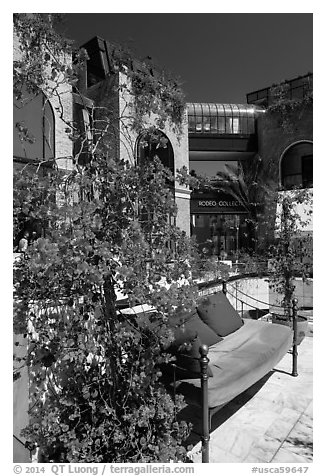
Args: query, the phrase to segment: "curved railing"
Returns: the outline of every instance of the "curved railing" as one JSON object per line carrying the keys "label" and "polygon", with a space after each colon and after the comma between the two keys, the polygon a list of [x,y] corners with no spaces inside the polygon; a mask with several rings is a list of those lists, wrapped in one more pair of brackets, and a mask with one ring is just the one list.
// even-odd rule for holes
{"label": "curved railing", "polygon": [[[256,306],[248,301],[248,299],[252,301],[264,305],[266,309],[270,309],[270,302],[263,301],[250,295],[239,289],[235,287],[229,282],[229,287],[236,291],[236,295],[226,289],[226,293],[228,294],[236,300],[236,308],[238,311],[238,302],[240,302],[241,308],[241,317],[244,318],[244,305],[251,308],[255,310],[256,314],[256,319],[258,318],[261,310],[261,307]],[[285,312],[287,307],[278,304],[273,304],[273,308],[279,309]],[[240,294],[246,298],[247,300],[245,300],[238,296]],[[290,311],[290,307],[286,310]]]}
{"label": "curved railing", "polygon": [[218,290],[223,290],[223,292],[233,298],[235,303],[234,307],[243,319],[245,311],[244,308],[249,308],[254,311],[256,320],[264,314],[263,310],[268,310],[272,307],[274,311],[273,314],[278,312],[283,315],[286,313],[290,315],[291,313],[292,306],[287,307],[283,305],[275,303],[271,303],[270,300],[266,301],[250,295],[231,283],[236,282],[249,278],[268,279],[268,275],[264,275],[253,273],[246,273],[244,274],[231,276],[227,281],[220,279],[214,280],[204,283],[199,283],[199,288],[202,294],[209,294],[214,293]]}

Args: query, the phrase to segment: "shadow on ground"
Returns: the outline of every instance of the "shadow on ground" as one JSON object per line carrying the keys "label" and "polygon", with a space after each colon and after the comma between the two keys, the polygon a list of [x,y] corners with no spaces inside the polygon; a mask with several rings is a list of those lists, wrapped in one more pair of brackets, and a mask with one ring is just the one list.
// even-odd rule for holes
{"label": "shadow on ground", "polygon": [[[218,409],[214,416],[213,414],[210,432],[211,433],[219,427],[247,403],[264,385],[277,370],[272,370],[261,379],[231,401]],[[184,443],[185,446],[192,445],[194,446],[201,441],[202,428],[201,409],[198,407],[191,405],[187,405],[178,415],[178,420],[182,421],[183,420],[192,423],[193,427],[192,431],[188,439]]]}

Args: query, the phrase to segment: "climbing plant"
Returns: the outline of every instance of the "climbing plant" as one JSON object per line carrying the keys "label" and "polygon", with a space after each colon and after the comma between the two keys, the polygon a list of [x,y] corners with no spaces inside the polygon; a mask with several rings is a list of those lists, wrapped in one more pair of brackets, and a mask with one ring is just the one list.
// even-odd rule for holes
{"label": "climbing plant", "polygon": [[185,118],[185,97],[180,87],[176,81],[168,78],[162,72],[159,76],[155,76],[149,72],[148,67],[145,62],[144,67],[147,69],[143,70],[130,71],[129,75],[131,82],[132,91],[135,98],[135,116],[134,127],[141,131],[140,124],[145,114],[158,114],[157,125],[159,128],[163,128],[166,121],[170,122],[175,130],[180,134],[182,132],[182,128]]}
{"label": "climbing plant", "polygon": [[[162,381],[161,365],[173,359],[168,348],[174,337],[169,321],[178,313],[192,308],[197,298],[197,289],[192,280],[191,268],[193,264],[192,243],[174,223],[176,208],[170,185],[174,179],[157,158],[145,163],[128,162],[107,154],[105,134],[98,134],[92,143],[88,160],[69,171],[27,165],[14,175],[14,222],[17,230],[28,223],[37,223],[42,230],[16,262],[14,268],[15,332],[26,336],[29,342],[26,356],[17,358],[17,364],[28,367],[31,382],[30,395],[30,422],[23,432],[24,437],[39,449],[39,459],[48,462],[165,462],[186,460],[186,449],[183,445],[190,428],[186,423],[177,421],[176,414],[184,405],[182,397],[173,400]],[[56,44],[52,15],[18,16],[15,20],[16,35],[24,42],[26,64],[14,65],[20,80],[33,82],[33,67],[40,52],[35,81],[40,87],[47,76],[43,66],[43,47],[66,48],[64,43]],[[148,313],[123,312],[116,301],[120,294],[128,307],[146,303],[152,311]],[[179,101],[174,106],[172,94],[167,109],[179,111]],[[17,365],[14,377],[19,378]],[[162,102],[165,95],[158,92]]]}
{"label": "climbing plant", "polygon": [[277,221],[269,224],[268,232],[274,236],[274,240],[269,247],[267,255],[269,259],[270,275],[270,282],[272,289],[278,293],[281,297],[280,305],[284,307],[284,318],[288,321],[291,317],[291,306],[292,300],[295,296],[295,278],[300,278],[306,283],[312,272],[312,233],[306,230],[311,228],[312,212],[312,192],[308,189],[300,189],[283,192],[279,192],[276,199],[277,211]]}
{"label": "climbing plant", "polygon": [[268,116],[275,118],[280,126],[283,133],[290,134],[294,132],[296,124],[300,121],[307,108],[312,108],[313,98],[312,89],[307,89],[302,98],[292,98],[289,93],[290,87],[287,82],[283,82],[273,86],[270,91],[270,95],[272,99],[266,111]]}
{"label": "climbing plant", "polygon": [[[176,422],[175,414],[183,405],[178,399],[175,405],[160,381],[160,364],[169,360],[168,345],[174,337],[169,327],[169,318],[182,309],[191,308],[196,298],[196,290],[191,286],[189,242],[182,232],[167,222],[166,215],[175,213],[175,206],[170,191],[166,186],[167,172],[157,163],[140,168],[117,162],[112,164],[100,158],[81,174],[73,174],[64,179],[59,172],[53,172],[50,177],[26,176],[20,173],[15,182],[16,208],[37,220],[49,220],[45,236],[36,240],[15,267],[15,327],[18,333],[26,333],[30,340],[27,362],[32,378],[30,424],[24,432],[25,437],[39,446],[46,461],[110,461],[114,462],[137,461],[165,461],[182,459],[186,456],[180,442],[187,436],[187,426]],[[115,298],[119,291],[125,295],[130,306],[145,302],[156,310],[151,316],[139,316],[118,312]],[[60,190],[60,202],[53,200],[53,192]],[[42,206],[37,205],[42,190]],[[146,211],[139,220],[140,210]],[[29,194],[18,193],[25,189]],[[181,279],[189,281],[182,285]]]}

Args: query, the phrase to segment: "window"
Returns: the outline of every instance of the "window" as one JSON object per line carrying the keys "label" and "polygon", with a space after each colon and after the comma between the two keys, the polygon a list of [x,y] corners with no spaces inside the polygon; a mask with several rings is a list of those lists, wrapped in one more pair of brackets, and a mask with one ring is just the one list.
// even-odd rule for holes
{"label": "window", "polygon": [[218,132],[221,133],[225,133],[226,125],[226,120],[225,116],[219,116],[218,119]]}
{"label": "window", "polygon": [[313,158],[312,154],[310,155],[306,155],[302,156],[302,162],[301,160],[302,168],[302,177],[303,187],[306,188],[311,188],[313,185]]}
{"label": "window", "polygon": [[255,119],[257,116],[257,111],[261,111],[261,109],[246,105],[230,104],[200,103],[187,103],[188,115],[188,127],[189,133],[196,134],[243,134],[248,135],[255,134]]}
{"label": "window", "polygon": [[239,133],[244,134],[248,134],[248,117],[244,115],[239,117],[239,124],[238,126],[239,130]]}
{"label": "window", "polygon": [[189,132],[195,132],[196,127],[196,123],[195,116],[191,115],[188,116],[189,126]]}
{"label": "window", "polygon": [[202,117],[200,116],[196,116],[196,132],[201,132],[202,130]]}
{"label": "window", "polygon": [[48,160],[55,157],[55,152],[54,148],[55,140],[55,125],[53,109],[49,101],[41,90],[38,94],[32,94],[23,88],[21,92],[21,97],[18,99],[14,96],[13,124],[13,148],[14,158],[19,159],[37,159]]}
{"label": "window", "polygon": [[164,166],[169,169],[174,175],[174,155],[172,146],[170,141],[166,135],[158,130],[153,131],[148,131],[139,136],[137,143],[137,155],[138,163],[142,163],[146,160],[152,160],[156,156],[158,157]]}
{"label": "window", "polygon": [[311,142],[300,142],[287,149],[281,158],[281,164],[280,169],[282,186],[287,190],[297,187],[306,188],[311,188],[313,185],[313,155],[312,151],[313,147]]}
{"label": "window", "polygon": [[85,164],[89,159],[89,155],[90,149],[92,145],[93,140],[91,115],[89,110],[84,106],[75,102],[74,107],[74,124],[77,129],[78,133],[78,137],[74,143],[74,156],[78,158],[78,162],[81,164]]}
{"label": "window", "polygon": [[218,121],[217,115],[212,115],[211,118],[211,128],[210,132],[215,133],[217,133],[218,129],[217,123]]}
{"label": "window", "polygon": [[192,234],[195,238],[200,250],[207,255],[221,256],[222,252],[227,258],[233,260],[238,258],[241,249],[250,249],[250,244],[248,236],[247,218],[247,214],[224,214],[192,214],[191,227]]}
{"label": "window", "polygon": [[231,134],[232,132],[232,117],[226,117],[226,132],[227,134]]}
{"label": "window", "polygon": [[[171,143],[167,136],[161,131],[152,129],[145,132],[138,137],[137,146],[137,160],[139,165],[145,164],[146,162],[151,161],[156,157],[160,160],[163,166],[168,169],[174,174],[174,155]],[[150,255],[152,250],[154,251],[161,247],[167,247],[171,254],[171,259],[175,250],[177,244],[167,239],[162,231],[158,226],[155,219],[155,211],[151,204],[147,203],[143,205],[139,204],[139,219],[141,226],[145,233],[149,245]],[[174,183],[167,179],[166,186],[170,189],[170,193],[174,194]],[[175,216],[166,215],[166,223],[175,224]]]}
{"label": "window", "polygon": [[235,169],[239,166],[237,161],[224,161],[202,160],[191,160],[189,164],[190,172],[193,176],[201,176],[214,177],[220,173],[225,173],[229,174],[229,168],[226,166],[232,167],[230,168]]}
{"label": "window", "polygon": [[210,116],[204,116],[203,118],[204,132],[210,132]]}
{"label": "window", "polygon": [[234,116],[233,121],[233,133],[235,134],[239,134],[240,130],[239,132],[239,118],[235,118]]}

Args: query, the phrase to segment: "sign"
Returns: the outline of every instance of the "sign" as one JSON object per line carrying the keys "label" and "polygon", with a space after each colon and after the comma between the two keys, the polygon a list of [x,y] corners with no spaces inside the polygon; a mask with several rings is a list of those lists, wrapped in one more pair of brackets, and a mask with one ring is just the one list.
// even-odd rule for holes
{"label": "sign", "polygon": [[201,207],[215,207],[217,206],[222,208],[223,207],[236,207],[241,205],[240,202],[236,201],[228,201],[218,200],[220,201],[212,200],[199,200],[198,202],[198,206]]}
{"label": "sign", "polygon": [[192,197],[190,205],[191,211],[192,214],[196,214],[207,213],[211,214],[218,213],[246,213],[246,210],[239,201],[235,200],[232,196],[224,193],[219,193],[214,196],[211,194],[203,195],[199,198],[200,197]]}

